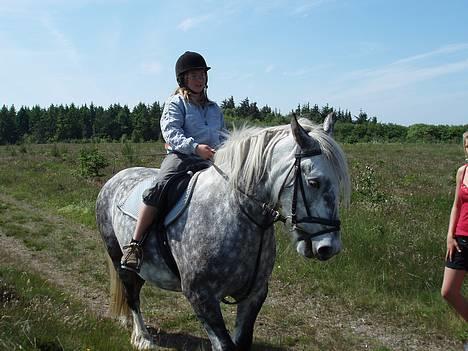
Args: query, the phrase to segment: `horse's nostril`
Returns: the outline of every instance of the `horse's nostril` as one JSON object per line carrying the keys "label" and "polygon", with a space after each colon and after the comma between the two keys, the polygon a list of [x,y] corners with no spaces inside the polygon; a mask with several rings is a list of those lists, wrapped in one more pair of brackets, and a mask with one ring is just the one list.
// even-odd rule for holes
{"label": "horse's nostril", "polygon": [[333,248],[330,246],[323,246],[319,248],[318,249],[318,256],[322,259],[326,259],[330,258],[333,254]]}

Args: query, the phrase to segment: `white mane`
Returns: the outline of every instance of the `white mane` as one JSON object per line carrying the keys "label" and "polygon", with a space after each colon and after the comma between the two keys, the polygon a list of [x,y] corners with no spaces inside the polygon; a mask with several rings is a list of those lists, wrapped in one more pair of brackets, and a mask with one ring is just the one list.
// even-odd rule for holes
{"label": "white mane", "polygon": [[[246,126],[234,130],[224,145],[219,149],[215,155],[215,164],[221,168],[228,175],[231,186],[235,188],[239,188],[246,192],[251,193],[262,178],[269,166],[274,147],[278,142],[292,133],[290,124],[280,126],[264,128]],[[333,138],[323,131],[322,127],[314,124],[310,121],[306,119],[300,119],[299,122],[312,138],[318,142],[324,156],[331,164],[340,183],[343,202],[348,205],[350,196],[350,183],[346,158],[340,146],[335,142]],[[278,194],[271,194],[272,200],[276,200]],[[295,161],[291,160],[291,165]]]}

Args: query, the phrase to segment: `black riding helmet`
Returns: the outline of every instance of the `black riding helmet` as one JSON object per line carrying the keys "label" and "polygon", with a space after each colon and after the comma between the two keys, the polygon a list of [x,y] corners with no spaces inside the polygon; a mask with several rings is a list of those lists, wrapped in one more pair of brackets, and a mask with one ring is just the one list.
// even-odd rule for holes
{"label": "black riding helmet", "polygon": [[181,88],[184,84],[184,79],[183,74],[191,70],[203,69],[207,71],[212,67],[208,67],[205,60],[201,54],[194,52],[187,51],[179,57],[176,63],[175,69],[176,77],[178,83]]}

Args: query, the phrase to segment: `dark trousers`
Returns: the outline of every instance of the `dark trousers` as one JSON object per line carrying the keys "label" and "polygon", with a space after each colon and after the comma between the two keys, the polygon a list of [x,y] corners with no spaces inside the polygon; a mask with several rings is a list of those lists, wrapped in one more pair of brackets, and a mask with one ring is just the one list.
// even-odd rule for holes
{"label": "dark trousers", "polygon": [[167,155],[160,166],[160,170],[156,179],[151,188],[147,189],[143,194],[143,200],[144,204],[158,208],[158,218],[163,218],[169,209],[173,207],[186,188],[191,176],[189,172],[196,172],[209,167],[211,163],[195,155],[188,155],[174,152]]}

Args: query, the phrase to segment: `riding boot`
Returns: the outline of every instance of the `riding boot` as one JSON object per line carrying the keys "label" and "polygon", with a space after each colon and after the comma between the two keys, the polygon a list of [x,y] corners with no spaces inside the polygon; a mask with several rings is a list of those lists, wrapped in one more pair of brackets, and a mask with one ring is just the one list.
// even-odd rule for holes
{"label": "riding boot", "polygon": [[136,273],[139,273],[142,262],[143,256],[143,251],[141,246],[141,242],[133,241],[130,244],[123,246],[123,255],[121,261],[121,268],[132,271]]}
{"label": "riding boot", "polygon": [[143,259],[143,254],[142,245],[151,229],[153,223],[157,223],[159,219],[159,211],[157,207],[151,206],[147,206],[140,214],[137,223],[137,231],[144,232],[143,237],[138,241],[134,239],[127,245],[123,246],[123,255],[121,261],[121,268],[132,271],[139,274],[140,269]]}

